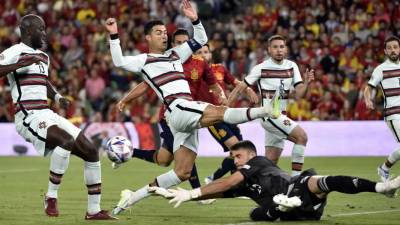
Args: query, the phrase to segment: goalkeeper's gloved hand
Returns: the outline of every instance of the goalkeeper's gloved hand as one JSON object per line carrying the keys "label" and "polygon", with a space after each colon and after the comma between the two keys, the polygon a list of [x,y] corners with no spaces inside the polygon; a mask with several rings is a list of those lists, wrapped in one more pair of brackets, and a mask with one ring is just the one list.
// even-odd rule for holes
{"label": "goalkeeper's gloved hand", "polygon": [[273,197],[273,199],[274,203],[278,205],[278,210],[284,212],[292,210],[294,208],[301,206],[302,202],[300,198],[296,196],[290,197],[286,196],[288,195],[280,194],[278,194]]}

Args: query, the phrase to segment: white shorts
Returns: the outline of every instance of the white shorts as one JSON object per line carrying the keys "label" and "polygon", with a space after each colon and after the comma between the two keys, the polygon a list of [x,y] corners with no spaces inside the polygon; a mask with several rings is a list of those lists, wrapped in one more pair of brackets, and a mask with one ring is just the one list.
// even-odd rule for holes
{"label": "white shorts", "polygon": [[198,141],[198,129],[201,128],[200,124],[200,120],[202,116],[205,109],[209,104],[207,103],[195,101],[190,101],[183,99],[176,99],[169,107],[172,111],[165,111],[165,117],[168,124],[174,137],[173,152],[179,149],[181,145],[186,147],[197,153]]}
{"label": "white shorts", "polygon": [[268,147],[274,147],[278,148],[283,149],[284,145],[284,141],[298,124],[298,123],[294,121],[285,115],[282,115],[276,119],[267,118],[263,118],[263,120],[261,124],[262,126],[265,130],[265,146]]}
{"label": "white shorts", "polygon": [[397,142],[400,143],[400,120],[396,119],[392,119],[394,120],[387,120],[386,123],[389,128],[391,131]]}
{"label": "white shorts", "polygon": [[26,116],[21,112],[15,113],[15,123],[17,132],[27,141],[32,143],[40,155],[45,156],[49,154],[53,149],[45,149],[47,133],[47,129],[51,126],[56,125],[60,128],[64,130],[68,133],[75,139],[77,138],[81,130],[66,119],[60,116],[51,110],[49,109],[44,109],[40,110],[34,110],[28,111],[28,115]]}

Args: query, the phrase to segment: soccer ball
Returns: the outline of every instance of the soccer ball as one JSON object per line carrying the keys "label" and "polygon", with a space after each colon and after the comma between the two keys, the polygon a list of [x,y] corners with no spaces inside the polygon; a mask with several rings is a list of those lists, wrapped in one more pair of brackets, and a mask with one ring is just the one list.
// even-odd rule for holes
{"label": "soccer ball", "polygon": [[107,146],[106,150],[108,158],[113,162],[118,163],[122,163],[130,160],[132,156],[133,152],[133,150],[132,143],[126,138],[122,136],[116,136],[112,138],[107,142]]}

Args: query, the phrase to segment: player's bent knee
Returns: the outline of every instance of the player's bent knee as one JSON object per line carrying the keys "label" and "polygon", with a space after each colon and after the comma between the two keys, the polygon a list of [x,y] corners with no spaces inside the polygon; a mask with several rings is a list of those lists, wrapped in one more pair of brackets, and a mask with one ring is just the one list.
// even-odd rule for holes
{"label": "player's bent knee", "polygon": [[74,138],[68,133],[64,130],[60,128],[56,125],[54,125],[50,127],[49,126],[46,139],[46,148],[51,149],[53,149],[59,146],[67,150],[72,151],[74,146]]}
{"label": "player's bent knee", "polygon": [[83,134],[82,131],[78,136],[77,140],[75,142],[78,152],[79,150],[82,154],[80,155],[85,155],[84,160],[91,162],[95,162],[99,161],[99,154],[98,150],[93,143],[88,140]]}
{"label": "player's bent knee", "polygon": [[222,106],[218,106],[212,105],[211,104],[206,107],[200,120],[200,123],[201,127],[207,127],[212,125],[218,122],[222,122],[224,118],[224,114],[227,107]]}
{"label": "player's bent knee", "polygon": [[308,141],[308,137],[306,133],[303,131],[300,132],[294,137],[296,141],[296,144],[306,145]]}
{"label": "player's bent knee", "polygon": [[163,167],[167,167],[171,164],[172,160],[160,159],[157,158],[157,163],[158,165]]}

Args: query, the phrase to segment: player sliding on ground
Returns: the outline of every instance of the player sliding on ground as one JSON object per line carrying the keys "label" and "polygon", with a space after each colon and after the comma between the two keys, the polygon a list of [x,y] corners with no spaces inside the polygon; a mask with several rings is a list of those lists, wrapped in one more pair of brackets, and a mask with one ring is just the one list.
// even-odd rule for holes
{"label": "player sliding on ground", "polygon": [[218,179],[200,188],[190,190],[186,190],[181,188],[165,190],[164,188],[154,187],[149,188],[149,190],[170,199],[170,203],[176,203],[174,207],[178,207],[181,203],[191,200],[197,200],[213,198],[228,198],[238,196],[247,196],[256,202],[259,206],[250,212],[251,219],[255,221],[273,221],[279,218],[282,220],[319,220],[323,213],[327,200],[328,194],[333,191],[349,194],[354,194],[364,192],[371,192],[384,194],[390,196],[400,187],[400,176],[390,181],[378,183],[357,177],[345,176],[317,176],[314,170],[310,169],[303,172],[298,176],[292,177],[275,165],[275,163],[265,157],[257,156],[257,152],[253,143],[249,141],[241,141],[230,148],[238,171],[228,177]]}
{"label": "player sliding on ground", "polygon": [[189,179],[194,162],[197,155],[198,139],[198,128],[207,127],[221,121],[233,124],[237,124],[264,117],[278,117],[281,113],[270,104],[257,108],[231,108],[193,101],[188,83],[184,76],[182,65],[192,54],[207,42],[207,37],[204,29],[189,1],[182,0],[182,13],[192,21],[194,32],[194,38],[177,47],[167,50],[167,31],[165,25],[160,21],[152,21],[146,24],[144,31],[146,40],[149,45],[149,53],[132,56],[123,56],[118,37],[118,30],[116,20],[112,18],[107,19],[105,27],[110,33],[110,47],[113,63],[117,66],[132,72],[141,72],[145,81],[156,93],[167,109],[165,114],[166,120],[169,125],[174,136],[173,148],[175,164],[174,169],[157,177],[154,181],[135,192],[126,190],[121,193],[121,199],[112,213],[117,214],[149,195],[148,186],[170,187]]}

